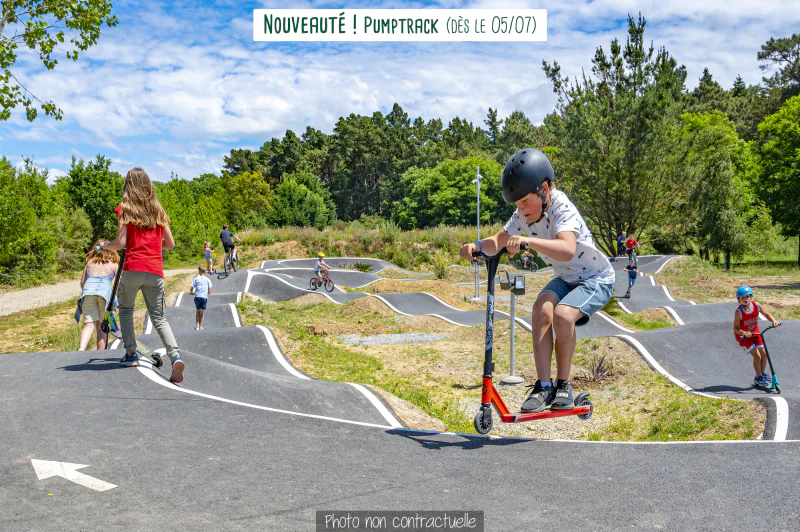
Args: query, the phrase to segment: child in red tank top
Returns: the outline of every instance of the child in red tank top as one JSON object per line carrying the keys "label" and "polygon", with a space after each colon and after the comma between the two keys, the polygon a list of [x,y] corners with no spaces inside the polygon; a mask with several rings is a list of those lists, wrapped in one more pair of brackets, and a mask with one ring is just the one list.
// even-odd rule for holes
{"label": "child in red tank top", "polygon": [[772,380],[766,375],[767,356],[758,322],[761,314],[777,328],[781,323],[753,300],[754,295],[752,289],[746,285],[737,289],[737,300],[739,304],[735,312],[733,329],[735,340],[753,356],[753,367],[756,373],[754,384],[758,386],[768,386]]}

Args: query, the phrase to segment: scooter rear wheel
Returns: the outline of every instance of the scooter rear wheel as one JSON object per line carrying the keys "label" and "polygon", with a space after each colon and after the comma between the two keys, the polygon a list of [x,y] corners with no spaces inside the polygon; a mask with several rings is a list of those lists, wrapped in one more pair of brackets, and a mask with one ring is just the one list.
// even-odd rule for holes
{"label": "scooter rear wheel", "polygon": [[477,413],[474,419],[474,426],[476,430],[479,434],[486,434],[490,432],[493,426],[493,422],[491,408],[481,408]]}
{"label": "scooter rear wheel", "polygon": [[163,363],[161,356],[157,354],[152,354],[153,362],[154,367],[158,368],[162,367]]}

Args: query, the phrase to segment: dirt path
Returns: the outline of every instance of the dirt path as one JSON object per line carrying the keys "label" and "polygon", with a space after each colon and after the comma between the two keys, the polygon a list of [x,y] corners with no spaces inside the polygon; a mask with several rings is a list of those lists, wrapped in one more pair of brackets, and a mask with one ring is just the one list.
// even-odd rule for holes
{"label": "dirt path", "polygon": [[[79,296],[81,292],[79,279],[52,285],[47,285],[24,290],[5,292],[0,295],[0,316],[6,315],[21,311],[44,306],[54,303],[71,299]],[[195,272],[191,267],[187,269],[165,270],[165,277]]]}

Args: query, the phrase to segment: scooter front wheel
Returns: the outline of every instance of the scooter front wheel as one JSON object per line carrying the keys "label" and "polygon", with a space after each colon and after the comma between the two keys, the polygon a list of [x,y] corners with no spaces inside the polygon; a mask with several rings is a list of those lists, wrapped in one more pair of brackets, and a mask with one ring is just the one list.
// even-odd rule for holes
{"label": "scooter front wheel", "polygon": [[585,406],[589,406],[590,409],[588,413],[584,414],[578,414],[577,418],[578,417],[583,420],[587,420],[590,419],[593,413],[593,405],[592,401],[588,397],[589,393],[583,393],[578,396],[575,401],[575,406],[578,407]]}
{"label": "scooter front wheel", "polygon": [[474,426],[476,430],[479,434],[486,434],[490,432],[492,428],[493,424],[492,413],[491,408],[484,408],[482,407],[477,413],[474,419]]}
{"label": "scooter front wheel", "polygon": [[152,354],[153,362],[154,367],[158,368],[162,367],[163,363],[161,356],[157,354]]}

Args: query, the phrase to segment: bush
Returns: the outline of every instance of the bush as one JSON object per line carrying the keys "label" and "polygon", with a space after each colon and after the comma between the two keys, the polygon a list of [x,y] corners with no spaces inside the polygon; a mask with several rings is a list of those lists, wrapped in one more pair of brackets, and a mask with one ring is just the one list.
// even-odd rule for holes
{"label": "bush", "polygon": [[354,270],[355,269],[362,272],[368,272],[372,270],[372,266],[370,263],[362,262],[355,262],[352,266]]}

